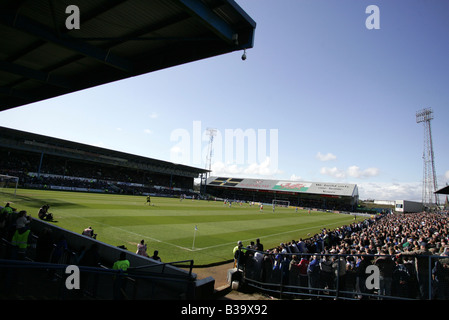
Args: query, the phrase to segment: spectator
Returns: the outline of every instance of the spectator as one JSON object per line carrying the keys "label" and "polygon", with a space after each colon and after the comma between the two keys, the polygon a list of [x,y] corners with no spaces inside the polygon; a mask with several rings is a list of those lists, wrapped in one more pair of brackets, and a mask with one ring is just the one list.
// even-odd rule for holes
{"label": "spectator", "polygon": [[300,269],[299,266],[300,261],[297,255],[293,255],[289,265],[289,284],[293,286],[298,286],[300,285],[299,276]]}
{"label": "spectator", "polygon": [[23,210],[18,213],[18,216],[16,220],[16,229],[29,228],[29,224],[31,221],[31,216],[27,216],[27,212]]}
{"label": "spectator", "polygon": [[94,231],[90,225],[88,228],[87,226],[87,228],[83,230],[82,235],[84,235],[90,237],[94,239],[96,239],[97,234],[94,233]]}
{"label": "spectator", "polygon": [[386,250],[382,250],[380,255],[375,259],[374,264],[379,267],[379,295],[390,296],[391,294],[391,288],[394,265],[394,262],[391,257],[387,254]]}
{"label": "spectator", "polygon": [[[113,292],[115,300],[116,299],[123,299],[124,297],[125,288],[126,284],[126,280],[124,279],[120,276],[116,277],[114,277],[114,288]],[[119,259],[115,262],[114,263],[112,267],[113,270],[120,270],[120,271],[125,273],[126,276],[126,272],[129,268],[130,267],[130,263],[126,256],[126,254],[123,250],[120,254]]]}
{"label": "spectator", "polygon": [[159,253],[158,250],[154,250],[153,254],[154,255],[150,257],[151,259],[161,262],[161,259],[158,254]]}
{"label": "spectator", "polygon": [[30,229],[26,228],[21,228],[16,230],[12,238],[11,245],[12,243],[12,247],[11,258],[14,260],[22,260],[25,258],[27,249],[29,245],[29,241]]}
{"label": "spectator", "polygon": [[[314,255],[311,262],[309,264],[307,270],[309,285],[310,288],[321,288],[320,273],[320,258],[318,255]],[[315,294],[319,293],[319,290],[310,290],[310,294]]]}
{"label": "spectator", "polygon": [[115,262],[114,263],[112,269],[115,270],[127,271],[130,266],[130,263],[126,256],[126,254],[123,250],[120,254],[119,259]]}
{"label": "spectator", "polygon": [[435,285],[432,299],[445,300],[449,300],[449,258],[443,258],[437,260],[433,269],[432,268],[432,273],[434,277]]}
{"label": "spectator", "polygon": [[39,219],[44,220],[50,221],[53,220],[53,214],[48,212],[48,211],[50,207],[48,204],[45,204],[39,209],[38,214]]}
{"label": "spectator", "polygon": [[238,267],[241,268],[243,267],[245,263],[244,258],[245,256],[243,250],[243,245],[242,241],[238,241],[237,243],[237,247],[236,245],[233,250],[234,262],[234,268]]}
{"label": "spectator", "polygon": [[402,257],[398,256],[395,261],[396,266],[393,271],[392,280],[392,295],[398,297],[409,298],[409,287],[410,275],[408,270],[404,264]]}
{"label": "spectator", "polygon": [[262,243],[261,243],[259,238],[257,238],[256,241],[255,247],[254,249],[258,251],[264,251],[264,247]]}
{"label": "spectator", "polygon": [[401,256],[415,257],[415,267],[417,275],[417,278],[419,286],[419,291],[422,299],[429,299],[429,271],[430,273],[429,266],[429,259],[428,257],[431,253],[427,249],[427,243],[421,242],[419,249],[413,251],[405,252],[400,253]]}
{"label": "spectator", "polygon": [[335,275],[335,279],[336,283],[335,287],[338,288],[338,291],[345,291],[346,289],[346,264],[347,264],[346,260],[344,256],[344,250],[341,250],[339,255],[335,257],[333,261],[332,268],[334,269]]}
{"label": "spectator", "polygon": [[325,288],[330,289],[330,290],[334,289],[334,280],[335,272],[334,274],[333,264],[330,257],[328,255],[324,255],[320,263],[320,278],[322,282],[322,287]]}
{"label": "spectator", "polygon": [[[300,260],[299,265],[298,263],[299,275],[299,285],[302,287],[308,287],[309,280],[308,279],[308,275],[307,271],[309,263],[309,260],[307,255],[303,255]],[[306,292],[304,291],[306,290],[302,289],[303,292]]]}
{"label": "spectator", "polygon": [[[360,259],[356,265],[356,284],[358,287],[358,291],[362,293],[362,294],[371,293],[366,286],[366,282],[367,278],[366,269],[371,263],[370,262],[370,258],[363,252],[360,257]],[[367,299],[367,296],[362,296],[362,299]]]}
{"label": "spectator", "polygon": [[138,245],[137,243],[137,249],[136,254],[146,257],[148,257],[147,250],[147,245],[145,244],[143,238]]}

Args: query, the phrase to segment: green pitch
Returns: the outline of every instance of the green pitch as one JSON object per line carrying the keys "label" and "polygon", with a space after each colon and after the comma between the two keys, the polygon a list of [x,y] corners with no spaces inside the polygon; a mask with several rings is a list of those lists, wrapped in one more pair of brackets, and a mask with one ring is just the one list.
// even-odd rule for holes
{"label": "green pitch", "polygon": [[125,245],[130,251],[135,252],[137,244],[143,239],[148,244],[148,252],[151,256],[154,250],[158,250],[163,262],[169,262],[194,259],[195,265],[204,265],[233,259],[232,251],[238,240],[242,240],[245,246],[259,237],[265,248],[273,248],[283,242],[305,238],[318,232],[323,228],[333,229],[353,222],[353,216],[331,213],[308,211],[277,207],[274,213],[271,206],[265,206],[261,213],[258,206],[232,204],[231,208],[220,201],[203,201],[186,199],[151,197],[151,205],[146,204],[146,196],[116,195],[18,189],[14,196],[10,188],[0,192],[0,205],[10,201],[17,210],[25,210],[35,218],[40,207],[46,203],[51,205],[49,212],[53,213],[57,226],[79,233],[90,225],[98,235],[97,240],[116,246]]}

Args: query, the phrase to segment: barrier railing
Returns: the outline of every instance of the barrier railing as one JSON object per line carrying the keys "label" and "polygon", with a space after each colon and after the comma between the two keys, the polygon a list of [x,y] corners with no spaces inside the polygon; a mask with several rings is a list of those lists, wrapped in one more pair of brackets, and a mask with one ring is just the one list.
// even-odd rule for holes
{"label": "barrier railing", "polygon": [[[76,252],[66,249],[55,259],[54,248],[50,255],[49,262],[33,262],[34,248],[30,245],[26,255],[17,253],[16,247],[2,237],[0,243],[0,298],[11,298],[15,297],[37,299],[43,298],[58,299],[152,299],[184,299],[193,289],[192,276],[193,260],[187,260],[131,267],[125,272],[114,270],[102,265],[97,267],[75,266],[79,269],[82,286],[79,290],[71,290],[67,288],[66,282],[69,275],[66,272],[68,266],[76,265]],[[166,267],[179,264],[189,267],[189,271],[185,273],[173,273]]]}
{"label": "barrier railing", "polygon": [[[380,299],[413,300],[417,299],[432,300],[449,300],[449,256],[431,255],[409,256],[405,253],[396,255],[350,254],[284,253],[280,254],[261,252],[250,249],[243,249],[237,261],[237,268],[242,274],[242,284],[284,298],[309,298],[357,300],[362,299]],[[297,263],[291,263],[293,256],[298,256]],[[312,260],[316,269],[310,268]],[[307,259],[300,266],[301,259]]]}

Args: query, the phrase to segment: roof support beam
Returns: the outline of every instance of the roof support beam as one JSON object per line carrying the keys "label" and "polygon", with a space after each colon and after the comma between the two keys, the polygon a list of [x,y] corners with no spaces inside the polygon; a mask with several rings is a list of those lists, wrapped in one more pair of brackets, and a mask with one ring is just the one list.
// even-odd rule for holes
{"label": "roof support beam", "polygon": [[66,35],[59,37],[47,28],[34,21],[23,16],[17,15],[11,12],[0,12],[0,23],[23,31],[55,44],[56,44],[73,51],[95,59],[116,68],[131,74],[133,73],[133,64],[128,60],[111,53],[107,50],[101,49],[70,37]]}
{"label": "roof support beam", "polygon": [[33,79],[52,85],[68,89],[73,89],[73,87],[69,81],[63,77],[40,71],[31,69],[17,64],[5,61],[0,61],[0,70],[25,77],[29,79]]}
{"label": "roof support beam", "polygon": [[229,43],[233,43],[237,44],[237,32],[227,23],[223,20],[201,1],[193,0],[177,0],[194,16],[195,16],[208,26],[208,28],[220,37]]}

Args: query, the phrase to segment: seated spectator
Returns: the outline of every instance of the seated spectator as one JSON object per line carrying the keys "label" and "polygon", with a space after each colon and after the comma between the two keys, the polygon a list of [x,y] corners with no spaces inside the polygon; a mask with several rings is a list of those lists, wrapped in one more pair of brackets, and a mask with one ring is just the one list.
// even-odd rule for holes
{"label": "seated spectator", "polygon": [[94,231],[90,225],[89,227],[83,230],[82,235],[83,235],[96,239],[97,234],[94,233]]}
{"label": "seated spectator", "polygon": [[137,244],[137,249],[136,254],[141,255],[147,257],[148,257],[147,250],[147,245],[145,244],[143,238],[139,244]]}
{"label": "seated spectator", "polygon": [[27,212],[23,210],[18,213],[18,217],[16,220],[16,229],[29,228],[29,224],[31,220],[31,216],[27,216]]}
{"label": "seated spectator", "polygon": [[38,216],[41,220],[45,220],[49,221],[53,220],[53,215],[52,213],[48,213],[48,209],[51,207],[47,204],[45,204],[39,209]]}
{"label": "seated spectator", "polygon": [[150,257],[151,259],[161,262],[161,259],[158,255],[158,250],[155,250],[153,254],[154,255]]}

